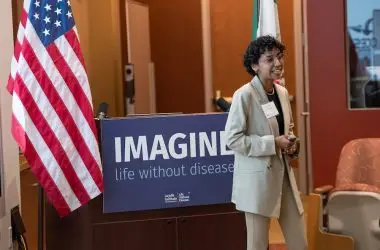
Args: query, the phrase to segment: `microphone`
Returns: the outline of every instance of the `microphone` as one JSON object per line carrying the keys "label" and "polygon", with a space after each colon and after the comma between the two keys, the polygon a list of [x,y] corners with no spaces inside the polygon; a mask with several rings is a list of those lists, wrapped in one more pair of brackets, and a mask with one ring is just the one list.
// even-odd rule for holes
{"label": "microphone", "polygon": [[225,99],[221,97],[222,98],[217,99],[216,101],[216,105],[224,112],[229,112],[229,111],[231,104],[225,100]]}
{"label": "microphone", "polygon": [[100,119],[108,118],[107,112],[108,108],[108,104],[105,102],[101,103],[100,103],[98,107],[98,113],[97,118]]}

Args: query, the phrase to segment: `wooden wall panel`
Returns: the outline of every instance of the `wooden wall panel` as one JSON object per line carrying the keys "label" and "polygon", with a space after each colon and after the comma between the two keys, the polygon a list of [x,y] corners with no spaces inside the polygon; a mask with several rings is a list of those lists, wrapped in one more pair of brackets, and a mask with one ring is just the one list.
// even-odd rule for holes
{"label": "wooden wall panel", "polygon": [[253,4],[253,0],[240,0],[238,5],[235,0],[210,0],[211,22],[212,61],[213,67],[213,87],[215,96],[215,91],[220,90],[222,96],[232,96],[235,90],[247,82],[251,79],[250,75],[246,72],[243,66],[243,55],[252,37],[252,24]]}
{"label": "wooden wall panel", "polygon": [[205,112],[204,97],[203,64],[202,39],[201,6],[200,1],[196,0],[183,1],[171,0],[140,0],[140,2],[148,4],[150,12],[150,27],[152,59],[155,65],[156,101],[157,112],[173,112],[196,113]]}

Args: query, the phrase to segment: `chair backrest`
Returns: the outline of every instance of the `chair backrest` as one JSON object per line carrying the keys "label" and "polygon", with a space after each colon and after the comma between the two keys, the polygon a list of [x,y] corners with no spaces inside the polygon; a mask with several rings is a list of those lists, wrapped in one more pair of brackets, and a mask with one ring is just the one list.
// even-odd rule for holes
{"label": "chair backrest", "polygon": [[336,177],[335,191],[366,191],[380,193],[380,138],[367,138],[363,139],[358,139],[348,142],[342,149],[337,170]]}

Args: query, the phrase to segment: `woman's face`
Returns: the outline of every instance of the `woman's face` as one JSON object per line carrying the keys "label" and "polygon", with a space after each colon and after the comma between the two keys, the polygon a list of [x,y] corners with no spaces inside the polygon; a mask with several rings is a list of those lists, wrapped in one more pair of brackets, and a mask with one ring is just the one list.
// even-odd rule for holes
{"label": "woman's face", "polygon": [[258,64],[256,64],[252,65],[253,70],[259,75],[260,79],[264,81],[267,80],[275,80],[281,78],[282,72],[283,72],[284,56],[277,48],[274,49],[270,51],[267,51],[263,54],[261,56],[258,61]]}

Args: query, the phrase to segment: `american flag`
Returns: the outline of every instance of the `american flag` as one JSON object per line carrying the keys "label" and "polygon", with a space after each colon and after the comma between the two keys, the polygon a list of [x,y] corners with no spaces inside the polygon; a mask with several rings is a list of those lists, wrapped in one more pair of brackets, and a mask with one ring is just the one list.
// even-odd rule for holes
{"label": "american flag", "polygon": [[103,190],[103,181],[96,129],[93,117],[93,110],[91,93],[70,2],[66,0],[25,0],[15,46],[14,56],[12,60],[11,72],[7,88],[12,95],[12,133],[36,177],[59,214],[64,216],[83,205],[100,194]]}

